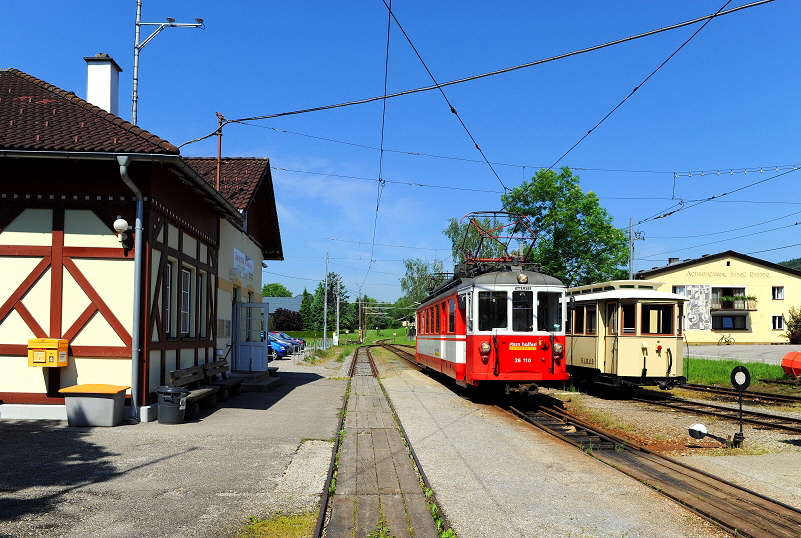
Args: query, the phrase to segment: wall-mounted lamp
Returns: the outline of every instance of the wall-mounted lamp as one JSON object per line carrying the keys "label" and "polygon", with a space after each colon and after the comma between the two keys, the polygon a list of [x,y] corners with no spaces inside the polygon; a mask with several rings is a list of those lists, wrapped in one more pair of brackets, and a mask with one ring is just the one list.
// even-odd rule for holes
{"label": "wall-mounted lamp", "polygon": [[114,230],[118,233],[117,237],[122,246],[128,248],[124,243],[128,236],[125,232],[131,228],[126,220],[118,216],[117,220],[114,221],[113,226]]}

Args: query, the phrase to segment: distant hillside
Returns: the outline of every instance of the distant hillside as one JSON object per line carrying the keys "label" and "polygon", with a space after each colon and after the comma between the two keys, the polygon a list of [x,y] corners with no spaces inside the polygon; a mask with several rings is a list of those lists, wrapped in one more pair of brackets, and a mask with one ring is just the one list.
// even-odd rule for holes
{"label": "distant hillside", "polygon": [[781,265],[797,270],[801,270],[801,258],[795,258],[797,259],[787,260],[789,261],[780,262],[779,265]]}

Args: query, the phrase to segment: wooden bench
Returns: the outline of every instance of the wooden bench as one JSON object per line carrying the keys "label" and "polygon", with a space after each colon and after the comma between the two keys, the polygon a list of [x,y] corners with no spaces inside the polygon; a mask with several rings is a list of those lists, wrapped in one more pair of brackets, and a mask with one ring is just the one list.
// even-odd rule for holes
{"label": "wooden bench", "polygon": [[184,387],[190,391],[186,398],[187,405],[185,413],[185,419],[193,420],[197,418],[201,407],[208,409],[213,409],[218,401],[227,401],[229,395],[239,394],[244,378],[225,376],[230,370],[227,359],[223,359],[210,363],[190,367],[169,372],[170,386],[177,387]]}
{"label": "wooden bench", "polygon": [[241,385],[245,378],[243,377],[230,377],[230,368],[227,359],[223,359],[203,365],[208,385],[220,387],[216,396],[219,401],[225,402],[232,395],[238,395],[241,391]]}
{"label": "wooden bench", "polygon": [[192,420],[197,418],[201,406],[205,408],[214,408],[216,404],[216,394],[220,388],[219,386],[208,385],[206,381],[205,364],[191,367],[169,372],[170,386],[177,387],[184,387],[190,391],[186,399],[187,404],[184,418]]}

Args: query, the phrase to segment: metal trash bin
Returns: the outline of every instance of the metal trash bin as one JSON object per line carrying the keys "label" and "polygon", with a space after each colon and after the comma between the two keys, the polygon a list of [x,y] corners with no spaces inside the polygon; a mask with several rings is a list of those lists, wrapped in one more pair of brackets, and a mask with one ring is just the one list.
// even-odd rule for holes
{"label": "metal trash bin", "polygon": [[179,424],[183,423],[186,409],[186,398],[190,391],[184,387],[177,387],[159,386],[154,389],[158,396],[158,422],[164,424]]}

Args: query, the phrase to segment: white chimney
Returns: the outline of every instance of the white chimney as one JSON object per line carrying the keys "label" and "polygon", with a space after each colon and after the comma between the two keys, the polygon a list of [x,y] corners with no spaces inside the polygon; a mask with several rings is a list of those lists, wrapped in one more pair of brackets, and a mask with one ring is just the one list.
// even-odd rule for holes
{"label": "white chimney", "polygon": [[87,84],[86,101],[118,116],[119,74],[122,70],[116,62],[107,53],[99,53],[92,57],[83,57],[87,64]]}

